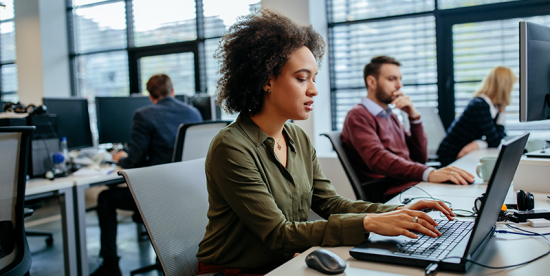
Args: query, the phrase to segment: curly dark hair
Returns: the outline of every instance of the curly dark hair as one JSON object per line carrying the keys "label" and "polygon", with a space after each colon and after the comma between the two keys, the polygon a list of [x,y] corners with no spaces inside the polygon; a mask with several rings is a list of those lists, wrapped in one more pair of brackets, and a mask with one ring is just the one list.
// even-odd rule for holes
{"label": "curly dark hair", "polygon": [[262,87],[266,84],[270,76],[278,77],[281,69],[295,51],[305,46],[312,52],[320,67],[326,45],[321,35],[314,30],[311,25],[303,26],[296,23],[287,17],[273,10],[263,9],[258,12],[247,16],[241,17],[239,21],[229,28],[228,32],[222,39],[214,56],[221,65],[220,71],[221,77],[218,81],[218,105],[231,114],[236,113],[243,113],[247,115],[258,114],[262,109],[264,94]]}

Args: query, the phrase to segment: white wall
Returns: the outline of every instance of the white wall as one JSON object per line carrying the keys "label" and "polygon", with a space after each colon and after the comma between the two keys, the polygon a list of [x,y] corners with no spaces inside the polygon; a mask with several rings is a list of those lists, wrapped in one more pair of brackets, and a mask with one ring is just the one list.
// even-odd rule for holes
{"label": "white wall", "polygon": [[18,69],[18,95],[21,102],[25,104],[40,104],[43,97],[66,97],[70,96],[69,56],[67,38],[66,11],[65,0],[18,0],[14,2],[15,14],[16,49],[17,53],[16,62]]}
{"label": "white wall", "polygon": [[[330,104],[330,91],[328,61],[328,54],[325,54],[324,61],[319,69],[316,81],[316,86],[320,94],[314,99],[313,112],[308,120],[302,121],[295,121],[309,136],[314,143],[319,155],[331,154],[331,146],[327,138],[318,137],[320,133],[331,131]],[[277,10],[300,24],[309,24],[327,40],[327,26],[325,2],[320,0],[262,0],[262,7]]]}

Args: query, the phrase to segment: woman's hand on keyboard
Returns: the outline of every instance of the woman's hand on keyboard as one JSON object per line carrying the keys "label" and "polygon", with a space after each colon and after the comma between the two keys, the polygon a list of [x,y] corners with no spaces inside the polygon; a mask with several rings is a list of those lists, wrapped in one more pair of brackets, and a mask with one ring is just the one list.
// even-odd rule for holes
{"label": "woman's hand on keyboard", "polygon": [[453,220],[453,217],[455,217],[455,215],[452,211],[452,209],[448,207],[445,203],[441,201],[429,200],[420,200],[415,202],[408,205],[406,205],[402,207],[398,207],[396,210],[402,209],[417,210],[425,211],[428,210],[436,210],[442,212],[449,220]]}
{"label": "woman's hand on keyboard", "polygon": [[[363,223],[365,231],[387,236],[396,236],[403,235],[415,239],[419,236],[411,232],[412,231],[420,233],[434,238],[442,234],[434,227],[438,224],[424,212],[407,209],[402,207],[403,209],[398,210],[386,213],[369,213],[364,218]],[[417,218],[417,222],[415,222],[415,217]]]}

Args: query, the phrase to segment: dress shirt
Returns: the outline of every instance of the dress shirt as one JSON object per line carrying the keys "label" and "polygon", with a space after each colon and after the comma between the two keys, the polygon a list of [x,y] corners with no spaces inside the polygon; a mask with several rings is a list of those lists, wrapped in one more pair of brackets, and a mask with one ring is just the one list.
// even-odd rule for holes
{"label": "dress shirt", "polygon": [[[283,130],[287,146],[287,167],[282,166],[274,151],[275,140],[264,133],[248,116],[240,115],[236,121],[219,132],[212,141],[207,155],[205,167],[210,206],[208,212],[209,221],[204,238],[200,243],[197,255],[199,262],[234,268],[258,268],[290,259],[294,253],[303,251],[312,246],[325,246],[356,245],[366,240],[367,236],[364,230],[363,221],[365,214],[393,211],[398,205],[387,205],[346,199],[337,194],[330,182],[322,173],[313,145],[302,129],[291,123],[286,123]],[[308,221],[308,215],[310,208],[326,220]]]}
{"label": "dress shirt", "polygon": [[[391,117],[392,109],[388,106],[385,111],[380,105],[379,105],[370,99],[366,97],[362,98],[362,103],[369,112],[375,116],[380,116],[385,118],[389,118]],[[422,176],[422,180],[427,182],[429,174],[435,169],[431,167],[429,167],[423,172]],[[409,123],[414,124],[418,124],[422,123],[422,119],[417,119],[419,120],[412,121]]]}

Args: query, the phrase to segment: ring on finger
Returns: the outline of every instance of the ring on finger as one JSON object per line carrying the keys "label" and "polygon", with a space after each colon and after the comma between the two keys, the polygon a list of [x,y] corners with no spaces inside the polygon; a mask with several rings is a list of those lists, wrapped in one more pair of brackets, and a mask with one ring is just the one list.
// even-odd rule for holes
{"label": "ring on finger", "polygon": [[418,217],[416,216],[414,217],[413,218],[413,223],[418,223]]}
{"label": "ring on finger", "polygon": [[450,174],[454,174],[454,171],[451,170]]}

